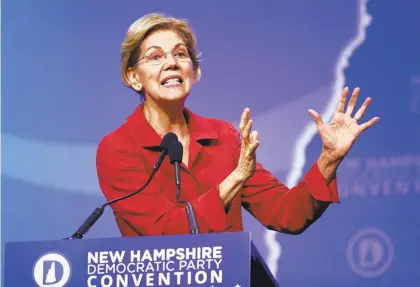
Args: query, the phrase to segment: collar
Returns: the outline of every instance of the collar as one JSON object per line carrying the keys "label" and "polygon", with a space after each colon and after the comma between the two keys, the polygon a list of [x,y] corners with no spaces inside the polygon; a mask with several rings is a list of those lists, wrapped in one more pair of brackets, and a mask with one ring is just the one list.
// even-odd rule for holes
{"label": "collar", "polygon": [[[127,123],[133,135],[141,146],[145,148],[154,148],[159,147],[162,139],[146,119],[143,110],[144,104],[139,104],[135,110],[127,119]],[[200,116],[192,112],[188,108],[184,108],[184,114],[188,122],[190,137],[190,142],[194,141],[198,142],[202,140],[218,139],[218,135],[212,125],[209,118]]]}

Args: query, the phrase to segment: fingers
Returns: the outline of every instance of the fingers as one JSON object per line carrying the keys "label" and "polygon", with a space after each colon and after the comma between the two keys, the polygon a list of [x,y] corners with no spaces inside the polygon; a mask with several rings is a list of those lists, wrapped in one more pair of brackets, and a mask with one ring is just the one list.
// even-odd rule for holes
{"label": "fingers", "polygon": [[252,120],[249,120],[242,133],[243,140],[246,142],[250,142],[250,133],[252,126]]}
{"label": "fingers", "polygon": [[345,105],[349,90],[347,86],[343,91],[340,97],[336,112],[339,113],[343,113],[344,111]]}
{"label": "fingers", "polygon": [[379,117],[375,117],[373,118],[367,122],[363,124],[362,124],[359,126],[362,132],[369,128],[370,127],[377,122],[378,122],[380,118]]}
{"label": "fingers", "polygon": [[241,121],[239,126],[240,132],[243,138],[244,139],[249,140],[249,137],[252,126],[252,120],[250,120],[250,110],[249,108],[245,108],[241,116]]}
{"label": "fingers", "polygon": [[258,141],[258,132],[254,130],[253,132],[252,130],[251,137],[251,142],[254,143]]}
{"label": "fingers", "polygon": [[251,136],[252,149],[254,152],[259,145],[258,136],[258,132],[256,131],[252,131]]}
{"label": "fingers", "polygon": [[241,133],[243,133],[243,131],[248,122],[249,118],[250,111],[249,108],[245,108],[241,116],[241,121],[239,127]]}
{"label": "fingers", "polygon": [[251,109],[247,108],[243,111],[241,118],[241,122],[239,127],[241,132],[242,138],[243,141],[248,144],[251,144],[250,148],[255,150],[258,145],[259,145],[258,138],[258,132],[256,131],[252,131],[251,133],[253,121],[250,118],[250,110]]}
{"label": "fingers", "polygon": [[308,111],[310,115],[311,115],[314,120],[318,130],[320,130],[323,125],[324,125],[323,121],[320,116],[317,112],[311,109],[309,110]]}
{"label": "fingers", "polygon": [[359,121],[361,119],[370,103],[371,102],[371,98],[369,97],[367,98],[366,98],[364,102],[357,112],[356,113],[354,117],[357,120],[355,121]]}
{"label": "fingers", "polygon": [[[348,104],[347,109],[345,113],[346,115],[351,117],[352,114],[354,110],[358,97],[360,93],[360,87],[359,89],[358,87],[354,89],[351,97]],[[353,118],[357,121],[358,121],[362,118],[366,111],[372,99],[370,97],[366,98],[362,105],[357,111]],[[340,98],[338,108],[337,107],[337,112],[343,112],[344,110],[345,102],[348,92],[348,88],[345,88]]]}
{"label": "fingers", "polygon": [[347,115],[351,115],[354,109],[354,107],[356,103],[358,97],[360,93],[360,88],[355,88],[353,91],[353,93],[349,101],[346,112]]}
{"label": "fingers", "polygon": [[258,136],[258,131],[252,131],[249,135],[250,129],[252,125],[252,121],[249,119],[248,124],[244,129],[244,133],[248,133],[248,140],[242,140],[242,144],[241,149],[240,156],[236,170],[240,176],[247,180],[254,174],[256,166],[256,150],[259,145]]}

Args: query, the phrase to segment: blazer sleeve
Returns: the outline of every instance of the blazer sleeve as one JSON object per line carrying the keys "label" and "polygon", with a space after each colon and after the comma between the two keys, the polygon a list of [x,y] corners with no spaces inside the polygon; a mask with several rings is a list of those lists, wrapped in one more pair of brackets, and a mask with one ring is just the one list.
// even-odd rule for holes
{"label": "blazer sleeve", "polygon": [[[111,205],[115,215],[128,224],[140,235],[151,235],[184,234],[190,233],[188,221],[184,207],[177,206],[170,202],[157,182],[153,179],[144,190],[128,199],[122,200]],[[98,178],[100,187],[108,201],[126,195],[135,191],[145,184],[151,173],[151,169],[141,156],[128,150],[122,144],[116,144],[112,138],[105,137],[98,146],[96,160]],[[191,203],[196,214],[200,232],[211,232],[227,229],[228,223],[223,203],[219,195],[218,185],[203,194]]]}
{"label": "blazer sleeve", "polygon": [[[256,218],[260,222],[269,229],[290,234],[299,234],[306,229],[321,216],[331,203],[339,203],[337,183],[336,177],[327,185],[316,163],[314,163],[307,173],[303,177],[294,187],[290,188],[280,182],[268,171],[259,163],[257,163],[255,173],[246,183],[241,191],[242,206]],[[239,159],[241,144],[241,140],[239,132],[229,123],[230,130],[235,147],[236,153],[236,159]]]}

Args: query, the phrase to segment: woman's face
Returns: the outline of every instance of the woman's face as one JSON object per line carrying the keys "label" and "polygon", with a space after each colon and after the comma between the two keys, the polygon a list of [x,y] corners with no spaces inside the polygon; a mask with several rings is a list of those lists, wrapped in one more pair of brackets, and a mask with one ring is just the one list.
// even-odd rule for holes
{"label": "woman's face", "polygon": [[143,90],[146,101],[151,100],[156,102],[163,101],[169,101],[184,100],[190,93],[194,80],[194,73],[193,64],[188,50],[182,37],[174,31],[166,30],[161,30],[153,33],[144,40],[141,46],[140,60],[129,75],[130,78],[135,80],[138,84],[132,86],[138,91]]}

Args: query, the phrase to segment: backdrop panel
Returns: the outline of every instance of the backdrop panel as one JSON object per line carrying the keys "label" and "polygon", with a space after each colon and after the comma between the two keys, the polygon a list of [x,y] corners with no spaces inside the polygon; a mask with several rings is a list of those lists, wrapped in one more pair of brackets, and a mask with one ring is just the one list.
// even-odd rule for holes
{"label": "backdrop panel", "polygon": [[[420,252],[417,245],[420,240],[420,45],[420,10],[415,0],[385,1],[326,0],[322,1],[225,1],[72,1],[38,1],[20,0],[2,2],[2,244],[7,241],[58,239],[70,235],[94,208],[104,201],[97,182],[95,164],[96,147],[102,137],[122,123],[139,102],[139,97],[120,82],[120,46],[129,25],[145,13],[160,12],[188,19],[196,33],[202,58],[202,79],[195,87],[186,105],[198,114],[229,120],[237,126],[244,107],[250,107],[256,128],[260,133],[259,161],[282,181],[292,186],[319,156],[320,141],[307,110],[311,108],[323,113],[325,121],[331,116],[339,91],[346,86],[361,87],[361,97],[374,97],[365,119],[379,115],[382,120],[360,138],[341,166],[338,174],[341,204],[332,206],[317,223],[299,236],[285,235],[267,231],[244,211],[246,229],[251,231],[259,249],[280,283],[286,286],[413,286],[420,280]],[[109,209],[87,237],[109,237],[120,236]]]}

